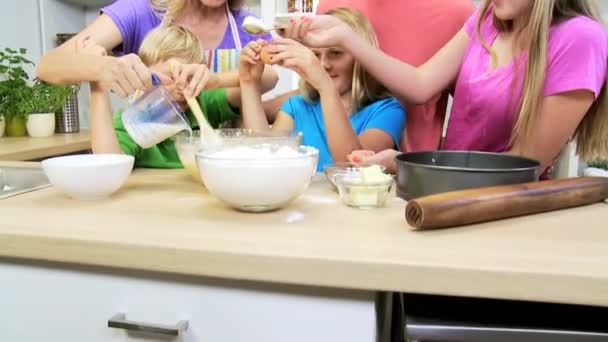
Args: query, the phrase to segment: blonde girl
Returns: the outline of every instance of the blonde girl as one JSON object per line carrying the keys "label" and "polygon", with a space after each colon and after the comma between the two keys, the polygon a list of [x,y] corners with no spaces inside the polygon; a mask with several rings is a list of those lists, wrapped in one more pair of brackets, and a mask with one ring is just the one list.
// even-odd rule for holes
{"label": "blonde girl", "polygon": [[[485,0],[457,35],[431,59],[419,68],[400,62],[371,47],[340,22],[329,16],[319,16],[292,24],[286,34],[314,46],[337,45],[351,52],[362,65],[396,94],[413,103],[423,103],[442,90],[455,84],[454,102],[443,148],[454,150],[477,150],[510,153],[530,157],[540,161],[544,170],[548,168],[566,143],[572,139],[576,140],[579,155],[586,160],[608,156],[608,111],[606,97],[606,65],[608,53],[608,36],[592,0]],[[356,155],[393,166],[394,152],[384,152],[378,156],[365,151]]]}
{"label": "blonde girl", "polygon": [[[352,54],[339,47],[332,47],[311,49],[291,39],[276,39],[272,45],[274,51],[270,61],[295,71],[302,77],[301,94],[289,98],[282,107],[273,125],[271,130],[288,131],[295,130],[303,133],[303,143],[320,149],[318,170],[335,161],[345,161],[348,154],[357,149],[365,149],[379,151],[397,146],[399,142],[405,119],[405,113],[399,102],[388,94],[385,88],[372,77],[361,64],[355,61]],[[258,81],[263,65],[260,59],[260,50],[264,44],[264,40],[249,44],[243,51],[240,67],[243,120],[246,127],[264,130],[269,128],[262,106]],[[355,9],[342,8],[329,11],[329,15],[346,25],[361,39],[372,46],[377,46],[376,36],[367,18]]]}

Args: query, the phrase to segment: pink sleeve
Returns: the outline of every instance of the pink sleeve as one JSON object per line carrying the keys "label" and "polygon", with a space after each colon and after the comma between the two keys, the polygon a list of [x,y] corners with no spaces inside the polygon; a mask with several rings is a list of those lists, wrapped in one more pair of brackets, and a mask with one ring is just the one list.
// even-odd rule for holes
{"label": "pink sleeve", "polygon": [[468,33],[469,37],[473,37],[476,29],[477,22],[479,15],[479,9],[476,9],[475,11],[469,18],[465,23],[463,28]]}
{"label": "pink sleeve", "polygon": [[548,96],[569,91],[584,89],[593,91],[597,98],[606,80],[606,69],[608,54],[608,34],[601,24],[585,17],[577,17],[556,27],[550,36],[548,58],[548,62],[543,95]]}

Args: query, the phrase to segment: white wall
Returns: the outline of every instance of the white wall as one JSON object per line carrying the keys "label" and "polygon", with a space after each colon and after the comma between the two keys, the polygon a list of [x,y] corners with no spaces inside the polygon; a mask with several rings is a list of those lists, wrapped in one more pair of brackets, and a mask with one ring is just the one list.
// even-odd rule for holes
{"label": "white wall", "polygon": [[0,23],[0,48],[10,47],[15,49],[20,48],[27,48],[27,57],[35,62],[39,59],[42,50],[40,37],[41,33],[39,18],[39,11],[38,0],[0,0],[2,4],[2,13]]}
{"label": "white wall", "polygon": [[[15,48],[27,48],[29,57],[33,62],[38,63],[43,52],[55,46],[55,34],[60,33],[79,32],[85,26],[85,8],[78,6],[72,5],[56,0],[0,0],[2,11],[0,18],[0,48],[8,47]],[[80,115],[80,121],[83,127],[88,127],[88,106],[81,106]],[[35,76],[34,67],[29,70],[31,77]]]}

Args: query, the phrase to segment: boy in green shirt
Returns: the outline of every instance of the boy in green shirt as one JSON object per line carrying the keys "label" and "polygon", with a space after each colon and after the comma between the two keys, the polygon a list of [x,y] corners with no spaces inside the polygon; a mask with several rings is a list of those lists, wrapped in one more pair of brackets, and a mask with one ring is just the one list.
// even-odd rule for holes
{"label": "boy in green shirt", "polygon": [[[200,64],[203,60],[203,49],[197,38],[190,31],[173,25],[159,27],[151,31],[142,42],[139,53],[142,62],[148,66],[152,73],[158,76],[163,86],[168,89],[176,101],[184,108],[186,107],[182,91],[177,88],[173,79],[174,74],[170,69],[169,64],[174,63],[180,66],[179,70],[186,71],[193,77],[200,77],[202,83],[206,83],[212,76],[216,85],[223,84],[220,73],[212,75],[205,65]],[[182,168],[173,140],[168,139],[150,148],[140,148],[128,134],[123,125],[120,110],[113,117],[108,92],[101,84],[93,82],[91,86],[91,128],[92,148],[94,153],[122,153],[135,156],[135,167],[164,168]],[[226,88],[218,88],[203,91],[196,97],[210,124],[216,128],[227,122],[240,118],[240,114],[232,108],[238,105],[238,96],[228,96]],[[101,47],[96,46],[86,40],[80,45],[83,53],[105,53]],[[192,114],[188,110],[186,114],[193,129],[197,129],[198,125]]]}

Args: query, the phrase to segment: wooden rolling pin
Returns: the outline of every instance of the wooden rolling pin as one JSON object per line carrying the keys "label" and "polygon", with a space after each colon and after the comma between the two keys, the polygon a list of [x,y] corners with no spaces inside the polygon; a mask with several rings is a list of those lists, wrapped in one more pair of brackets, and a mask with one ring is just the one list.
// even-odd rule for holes
{"label": "wooden rolling pin", "polygon": [[420,230],[452,227],[519,216],[581,206],[603,201],[608,198],[608,178],[600,177],[577,177],[511,185],[454,191],[422,197],[408,202],[405,209],[405,218],[413,230]]}

